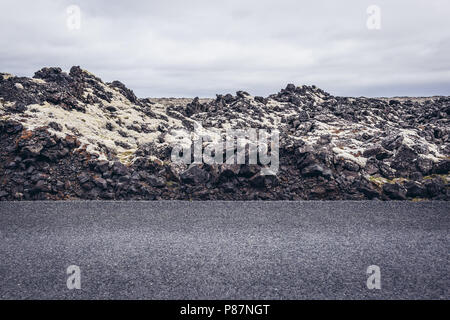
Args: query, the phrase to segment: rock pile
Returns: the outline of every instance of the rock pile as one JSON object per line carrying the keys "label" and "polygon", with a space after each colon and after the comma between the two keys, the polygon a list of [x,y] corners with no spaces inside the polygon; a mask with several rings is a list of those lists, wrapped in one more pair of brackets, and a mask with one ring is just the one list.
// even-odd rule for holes
{"label": "rock pile", "polygon": [[[450,97],[374,99],[366,98],[335,97],[313,86],[297,86],[290,84],[278,93],[265,97],[254,97],[244,91],[218,96],[214,99],[192,99],[185,103],[179,103],[179,99],[167,100],[140,99],[121,82],[104,83],[101,79],[78,67],[72,67],[68,74],[57,68],[44,68],[29,78],[0,73],[0,200],[116,199],[255,200],[342,199],[421,200],[426,199],[449,200],[450,142]],[[280,131],[279,170],[276,176],[260,175],[262,165],[236,164],[211,165],[205,164],[180,165],[172,162],[170,156],[173,144],[198,127],[215,128],[220,130],[254,128]]]}

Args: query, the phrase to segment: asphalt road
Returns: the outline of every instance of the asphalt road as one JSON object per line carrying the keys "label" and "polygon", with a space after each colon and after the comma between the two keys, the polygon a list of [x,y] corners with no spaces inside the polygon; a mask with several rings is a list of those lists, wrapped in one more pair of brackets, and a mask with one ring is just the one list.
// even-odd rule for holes
{"label": "asphalt road", "polygon": [[[449,299],[450,277],[449,249],[450,203],[446,202],[245,202],[188,202],[163,201],[159,202],[0,202],[0,299],[280,299]],[[81,271],[81,290],[68,290],[66,283],[67,277],[66,270],[69,265],[78,265]],[[381,289],[368,290],[366,268],[371,265],[378,265],[381,271]]]}

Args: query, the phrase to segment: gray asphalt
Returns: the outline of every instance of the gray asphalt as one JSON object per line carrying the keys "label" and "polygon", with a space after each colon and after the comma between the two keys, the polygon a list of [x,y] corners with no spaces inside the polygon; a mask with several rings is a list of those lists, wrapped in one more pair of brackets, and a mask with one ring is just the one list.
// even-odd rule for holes
{"label": "gray asphalt", "polygon": [[[0,299],[449,299],[449,250],[450,204],[446,202],[291,202],[193,202],[160,201],[156,202],[0,202]],[[81,290],[69,290],[66,285],[66,267],[77,264],[81,269]],[[368,290],[366,270],[369,265],[378,265],[381,270],[381,289]]]}

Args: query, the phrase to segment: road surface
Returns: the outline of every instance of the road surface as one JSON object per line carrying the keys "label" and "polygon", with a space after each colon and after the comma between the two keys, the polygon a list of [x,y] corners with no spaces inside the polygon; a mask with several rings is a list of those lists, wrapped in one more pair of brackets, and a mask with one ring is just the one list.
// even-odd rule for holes
{"label": "road surface", "polygon": [[[449,254],[450,202],[355,202],[347,201],[325,202],[189,202],[167,201],[143,202],[0,202],[0,299],[450,299]],[[67,268],[72,264],[80,267],[81,290],[67,288]],[[381,289],[368,290],[366,269],[371,265],[379,266]]]}

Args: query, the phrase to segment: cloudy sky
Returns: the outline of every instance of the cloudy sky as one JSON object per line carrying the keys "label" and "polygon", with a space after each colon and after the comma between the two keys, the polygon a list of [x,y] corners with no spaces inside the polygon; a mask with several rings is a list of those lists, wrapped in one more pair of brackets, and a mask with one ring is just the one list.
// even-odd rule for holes
{"label": "cloudy sky", "polygon": [[[142,97],[153,96],[199,96],[206,97],[243,89],[255,95],[266,95],[277,92],[288,83],[303,84],[314,84],[333,94],[355,96],[434,95],[450,95],[450,0],[315,0],[255,0],[226,0],[102,1],[0,0],[0,71],[31,77],[35,71],[45,66],[58,66],[65,70],[76,64],[94,73],[105,81],[120,80]],[[366,10],[371,5],[376,5],[381,9],[380,20],[381,29],[368,29],[367,22],[368,18],[377,19]],[[78,30],[76,14],[66,12],[70,5],[77,5],[81,11]]]}

